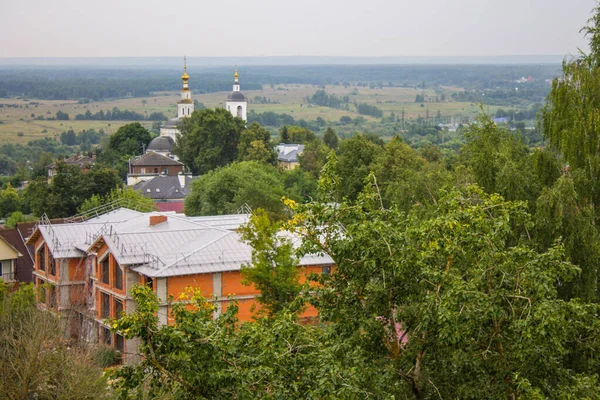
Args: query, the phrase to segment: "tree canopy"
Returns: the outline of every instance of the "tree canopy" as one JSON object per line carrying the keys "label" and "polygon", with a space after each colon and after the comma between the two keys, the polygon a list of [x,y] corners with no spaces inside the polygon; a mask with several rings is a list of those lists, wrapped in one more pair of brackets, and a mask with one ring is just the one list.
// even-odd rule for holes
{"label": "tree canopy", "polygon": [[197,110],[189,118],[185,118],[181,127],[181,135],[177,141],[174,151],[190,169],[193,174],[204,174],[220,166],[224,166],[238,159],[238,146],[241,134],[245,128],[243,120],[233,116],[226,110],[221,108]]}

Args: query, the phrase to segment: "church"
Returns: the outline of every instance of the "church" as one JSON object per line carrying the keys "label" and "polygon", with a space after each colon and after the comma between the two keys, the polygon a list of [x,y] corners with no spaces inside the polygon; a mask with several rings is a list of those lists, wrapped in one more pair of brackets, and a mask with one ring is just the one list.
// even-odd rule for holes
{"label": "church", "polygon": [[[189,88],[189,76],[187,72],[186,58],[184,56],[184,68],[182,78],[181,98],[177,104],[177,117],[170,119],[163,124],[160,129],[160,135],[149,144],[147,150],[167,156],[171,156],[171,151],[180,132],[179,128],[182,123],[184,118],[190,117],[194,110],[194,103],[191,97],[191,92]],[[238,117],[247,122],[247,107],[248,103],[247,99],[240,89],[239,78],[238,72],[236,67],[234,75],[233,92],[227,96],[225,103],[225,107],[234,117]]]}

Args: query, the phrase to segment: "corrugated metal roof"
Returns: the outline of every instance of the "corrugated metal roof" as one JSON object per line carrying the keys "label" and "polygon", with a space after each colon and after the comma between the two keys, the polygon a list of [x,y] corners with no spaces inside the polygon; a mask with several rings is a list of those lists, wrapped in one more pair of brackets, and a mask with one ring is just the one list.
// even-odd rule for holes
{"label": "corrugated metal roof", "polygon": [[[84,222],[52,225],[40,225],[39,229],[55,258],[84,257],[88,248],[101,237],[110,248],[118,263],[125,265],[138,265],[132,270],[154,277],[163,277],[239,270],[243,265],[251,262],[252,248],[241,239],[235,229],[250,219],[248,214],[201,217],[188,217],[172,213],[162,213],[158,212],[142,213],[125,209],[120,209]],[[299,261],[299,265],[314,265],[333,264],[333,260],[327,255],[306,255]],[[150,226],[150,216],[167,216],[167,221]],[[282,233],[297,247],[300,242],[300,238],[287,233]]]}

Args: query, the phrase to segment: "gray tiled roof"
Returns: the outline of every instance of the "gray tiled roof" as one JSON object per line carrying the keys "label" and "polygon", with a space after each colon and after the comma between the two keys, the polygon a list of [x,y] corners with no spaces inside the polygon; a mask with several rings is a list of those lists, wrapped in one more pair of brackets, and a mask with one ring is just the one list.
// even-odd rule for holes
{"label": "gray tiled roof", "polygon": [[278,156],[278,161],[291,162],[298,162],[298,155],[302,154],[305,146],[302,144],[282,144],[277,146]]}
{"label": "gray tiled roof", "polygon": [[133,186],[134,189],[142,193],[146,197],[154,199],[168,200],[181,199],[185,198],[190,193],[190,186],[193,179],[191,176],[186,175],[184,178],[185,182],[183,187],[181,186],[180,177],[178,176],[158,175],[147,181],[140,182]]}

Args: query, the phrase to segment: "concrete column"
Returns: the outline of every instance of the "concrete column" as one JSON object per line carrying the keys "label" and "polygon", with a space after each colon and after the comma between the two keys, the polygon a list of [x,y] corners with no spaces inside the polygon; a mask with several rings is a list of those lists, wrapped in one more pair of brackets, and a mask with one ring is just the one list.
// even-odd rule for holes
{"label": "concrete column", "polygon": [[213,291],[213,296],[217,298],[215,305],[215,310],[213,314],[213,318],[217,318],[222,312],[222,304],[220,300],[219,300],[222,296],[222,273],[215,273],[212,275]]}

